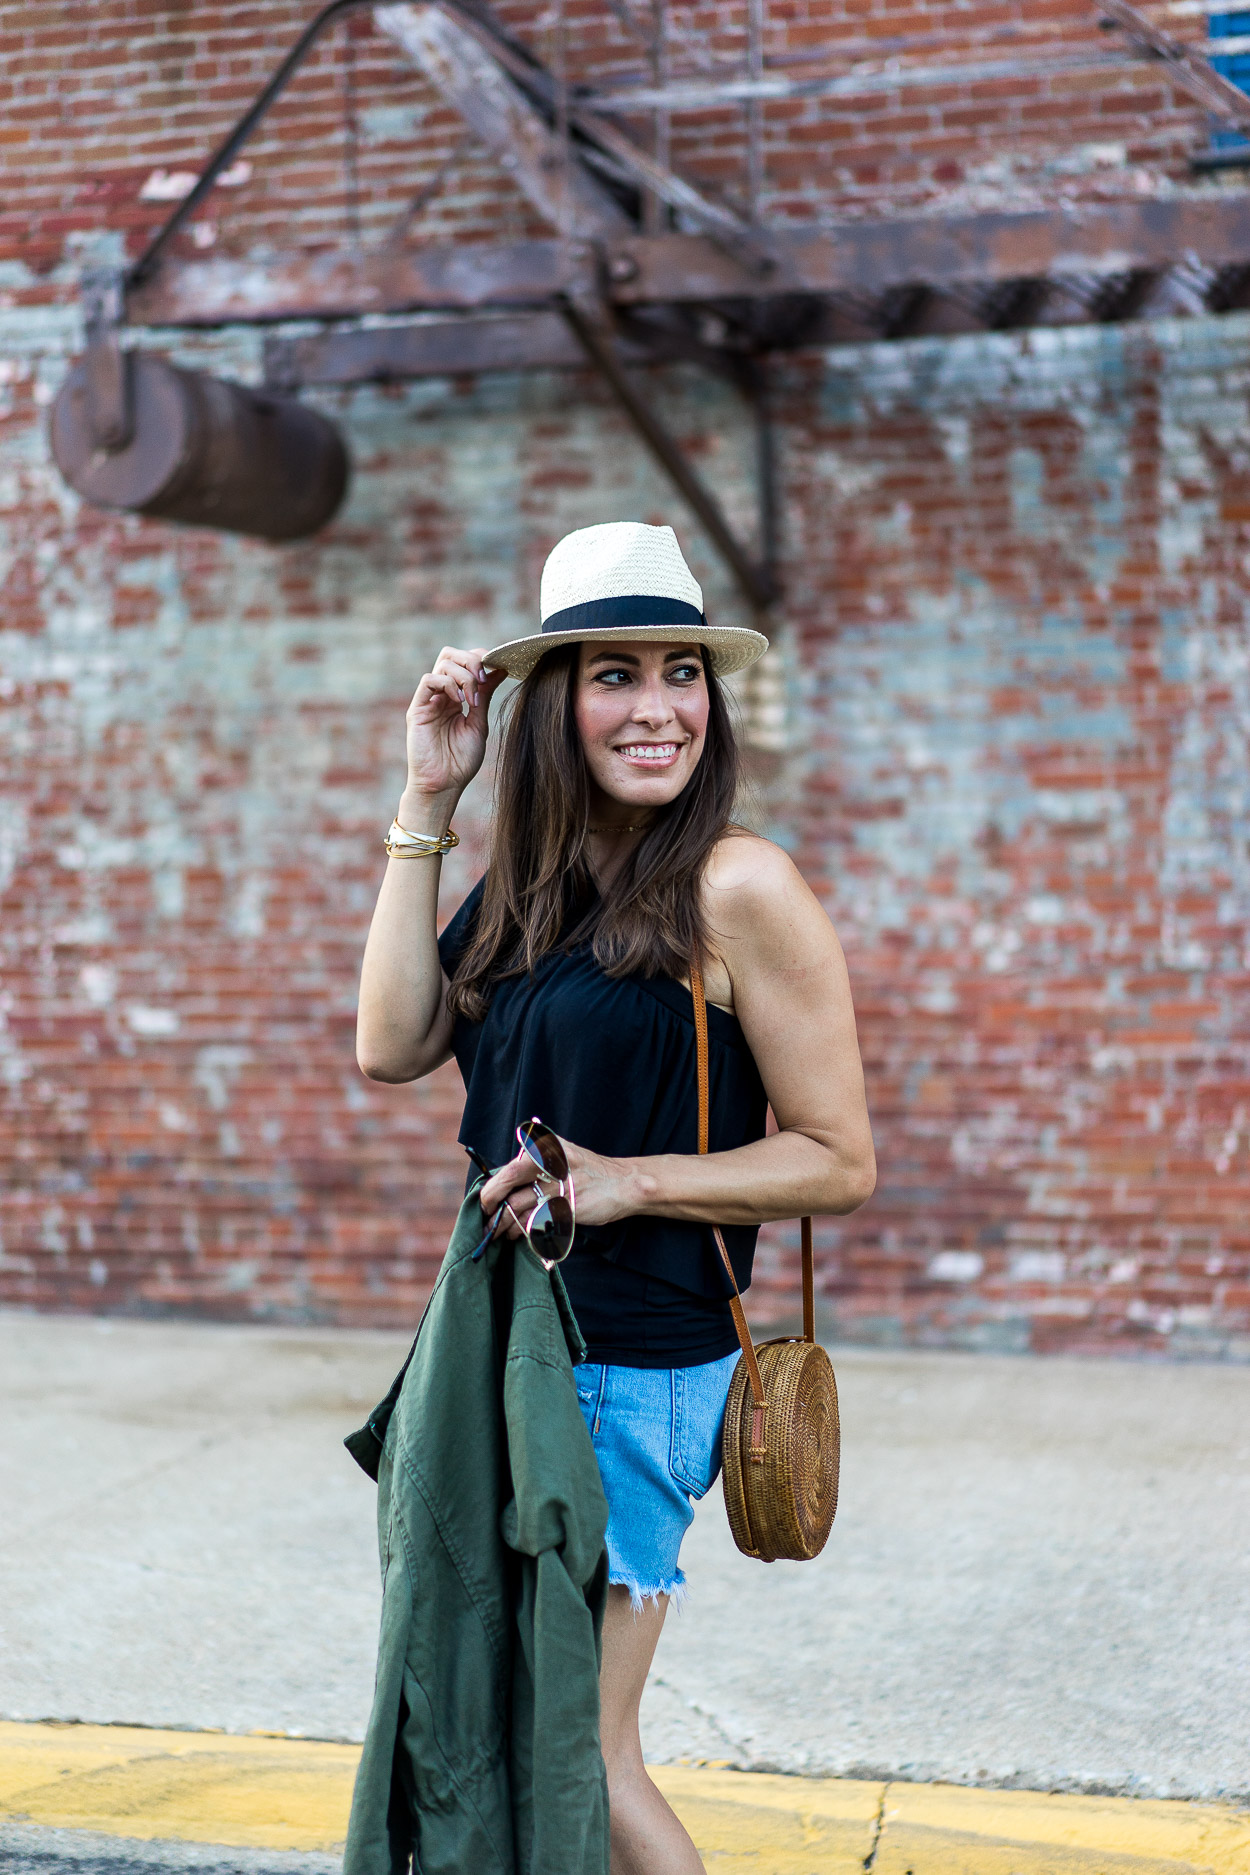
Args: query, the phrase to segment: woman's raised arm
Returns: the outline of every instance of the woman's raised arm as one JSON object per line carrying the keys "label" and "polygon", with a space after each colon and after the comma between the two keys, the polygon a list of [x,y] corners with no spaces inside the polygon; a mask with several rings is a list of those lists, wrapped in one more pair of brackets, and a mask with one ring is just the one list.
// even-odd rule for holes
{"label": "woman's raised arm", "polygon": [[[358,1064],[367,1078],[392,1083],[409,1082],[433,1071],[450,1053],[451,1023],[437,947],[437,906],[441,860],[424,857],[390,857],[371,924],[361,972],[356,1047]],[[443,648],[431,672],[422,677],[406,714],[408,777],[396,818],[406,831],[439,837],[446,832],[464,789],[480,769],[487,744],[489,702],[504,673],[484,671],[484,649]]]}

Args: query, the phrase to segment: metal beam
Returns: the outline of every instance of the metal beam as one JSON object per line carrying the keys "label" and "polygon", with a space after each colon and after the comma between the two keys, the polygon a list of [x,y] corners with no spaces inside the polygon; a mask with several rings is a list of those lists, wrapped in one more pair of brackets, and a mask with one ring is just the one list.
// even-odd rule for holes
{"label": "metal beam", "polygon": [[267,323],[300,318],[333,319],[413,311],[545,306],[580,282],[588,263],[587,249],[556,239],[513,242],[431,245],[415,249],[342,250],[313,254],[290,253],[260,260],[194,259],[166,261],[151,280],[127,295],[127,321],[133,325],[215,326],[238,323]]}
{"label": "metal beam", "polygon": [[770,72],[744,77],[683,78],[659,86],[634,84],[608,89],[587,89],[580,100],[597,114],[627,115],[660,108],[679,111],[713,109],[727,105],[805,100],[831,100],[918,87],[939,88],[1008,79],[1042,79],[1099,69],[1119,72],[1141,70],[1141,56],[1093,47],[1060,54],[973,61],[955,67],[918,63],[906,67],[874,60],[845,72],[808,77],[791,77]]}
{"label": "metal beam", "polygon": [[[567,100],[567,120],[582,142],[573,148],[584,160],[606,159],[614,169],[667,204],[687,222],[722,242],[728,252],[752,272],[767,272],[772,263],[770,243],[762,232],[722,203],[715,202],[663,162],[640,147],[620,127],[593,111],[573,93]],[[550,116],[555,114],[557,95],[556,80],[504,33],[484,0],[438,0],[445,10],[454,11],[465,27],[517,83],[537,99]]]}
{"label": "metal beam", "polygon": [[[400,325],[333,330],[294,338],[270,336],[264,346],[265,380],[279,389],[296,389],[303,385],[378,382],[482,372],[586,369],[586,352],[559,311],[540,312],[432,318]],[[655,353],[625,341],[621,356],[633,363],[647,363]]]}
{"label": "metal beam", "polygon": [[931,88],[1008,79],[1041,79],[1097,69],[1120,71],[1140,66],[1142,61],[1163,62],[1169,78],[1219,118],[1244,126],[1250,125],[1250,98],[1218,70],[1202,50],[1159,30],[1128,0],[1097,0],[1104,25],[1122,28],[1130,47],[1121,53],[1076,45],[1025,56],[973,61],[947,67],[921,62],[900,66],[896,60],[866,60],[846,71],[794,78],[771,71],[748,75],[717,75],[702,79],[686,78],[661,86],[632,83],[583,90],[582,102],[598,114],[629,114],[651,110],[700,110],[736,103],[799,100],[827,100],[918,87]]}
{"label": "metal beam", "polygon": [[[592,301],[568,301],[563,309],[571,330],[585,350],[588,361],[600,372],[643,442],[689,505],[729,569],[742,594],[755,612],[763,612],[778,595],[770,569],[753,560],[736,536],[716,500],[650,403],[631,381],[616,351],[614,335],[603,310]],[[763,496],[762,506],[772,503],[771,487]]]}
{"label": "metal beam", "polygon": [[737,272],[712,243],[693,238],[632,236],[610,245],[608,263],[612,298],[622,304],[651,300],[726,300],[749,292],[765,296],[783,291],[827,295],[841,292],[882,293],[899,286],[946,287],[1061,274],[1108,274],[1166,266],[1187,257],[1212,267],[1250,258],[1250,194],[1202,200],[1158,200],[1064,207],[1051,210],[849,223],[833,229],[774,233],[777,266],[773,277],[744,286]]}
{"label": "metal beam", "polygon": [[166,262],[150,280],[127,295],[127,319],[138,325],[207,326],[437,310],[538,307],[601,287],[615,304],[749,301],[794,295],[878,297],[899,287],[991,287],[1000,282],[1157,271],[1182,261],[1217,270],[1250,262],[1250,193],[1218,198],[1083,205],[1029,213],[911,218],[817,230],[788,230],[772,235],[776,263],[770,275],[749,274],[707,236],[615,236],[597,253],[588,245],[559,240],[429,246],[410,251],[355,251],[251,261],[209,257]]}
{"label": "metal beam", "polygon": [[497,60],[459,18],[431,0],[420,3],[375,6],[374,23],[413,60],[551,226],[569,236],[606,236],[632,225],[617,201],[583,166],[534,105],[508,77]]}
{"label": "metal beam", "polygon": [[1162,63],[1171,80],[1203,104],[1204,108],[1227,121],[1245,128],[1250,126],[1250,98],[1215,68],[1198,48],[1175,39],[1157,28],[1127,0],[1098,0],[1099,10],[1104,16],[1104,23],[1120,28],[1141,53]]}

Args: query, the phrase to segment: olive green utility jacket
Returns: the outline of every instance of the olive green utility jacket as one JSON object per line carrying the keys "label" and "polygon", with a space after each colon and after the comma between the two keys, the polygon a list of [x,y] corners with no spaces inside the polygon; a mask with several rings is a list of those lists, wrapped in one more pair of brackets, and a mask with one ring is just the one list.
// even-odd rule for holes
{"label": "olive green utility jacket", "polygon": [[499,1241],[473,1261],[483,1228],[476,1184],[464,1203],[413,1348],[390,1393],[347,1447],[379,1485],[379,1536],[383,1598],[376,1686],[350,1817],[343,1875],[479,1875],[608,1875],[608,1802],[599,1738],[598,1667],[607,1582],[606,1503],[571,1371],[584,1352],[559,1272],[548,1273],[526,1245]]}

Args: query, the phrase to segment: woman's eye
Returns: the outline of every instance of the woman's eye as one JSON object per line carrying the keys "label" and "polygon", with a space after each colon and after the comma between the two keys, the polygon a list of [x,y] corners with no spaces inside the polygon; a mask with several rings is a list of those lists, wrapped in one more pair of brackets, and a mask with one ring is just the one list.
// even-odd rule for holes
{"label": "woman's eye", "polygon": [[696,681],[699,674],[699,666],[693,664],[675,667],[670,673],[670,677],[679,682],[686,683]]}
{"label": "woman's eye", "polygon": [[600,672],[595,680],[609,687],[619,687],[620,683],[628,681],[629,673],[622,669]]}

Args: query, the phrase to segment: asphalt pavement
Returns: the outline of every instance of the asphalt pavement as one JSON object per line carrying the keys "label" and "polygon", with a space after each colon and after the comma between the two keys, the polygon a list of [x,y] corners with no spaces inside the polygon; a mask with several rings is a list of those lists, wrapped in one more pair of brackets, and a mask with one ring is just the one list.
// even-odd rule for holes
{"label": "asphalt pavement", "polygon": [[267,1851],[168,1841],[143,1841],[69,1829],[49,1829],[0,1822],[0,1868],[8,1875],[341,1875],[341,1857],[334,1855]]}
{"label": "asphalt pavement", "polygon": [[[716,1492],[701,1506],[684,1552],[691,1598],[666,1627],[644,1705],[645,1749],[654,1762],[711,1761],[750,1770],[1144,1796],[1244,1800],[1250,1795],[1250,1368],[834,1349],[845,1426],[842,1499],[831,1543],[817,1563],[762,1566],[735,1553]],[[390,1383],[409,1335],[30,1316],[0,1312],[0,1716],[359,1740],[369,1708],[378,1602],[373,1489],[340,1445]],[[4,1867],[49,1866],[38,1830],[0,1847]],[[75,1866],[105,1873],[109,1851],[74,1835]],[[279,1869],[285,1862],[211,1861],[186,1867]]]}

